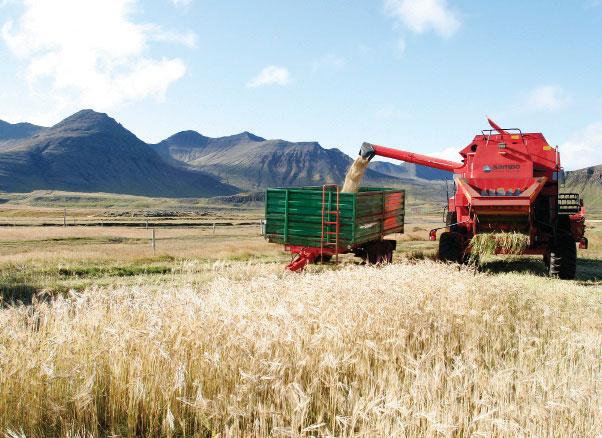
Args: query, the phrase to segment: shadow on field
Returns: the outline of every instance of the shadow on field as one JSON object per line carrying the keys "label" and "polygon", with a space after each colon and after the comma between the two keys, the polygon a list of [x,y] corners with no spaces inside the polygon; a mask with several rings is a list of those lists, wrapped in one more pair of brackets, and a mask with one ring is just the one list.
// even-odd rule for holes
{"label": "shadow on field", "polygon": [[33,300],[33,297],[37,295],[40,289],[34,286],[25,284],[12,284],[6,285],[2,284],[0,287],[0,308],[19,303],[27,305],[31,304]]}
{"label": "shadow on field", "polygon": [[[524,258],[504,259],[502,258],[483,262],[480,266],[481,271],[491,273],[512,273],[512,272],[536,275],[545,277],[549,276],[547,270],[542,260],[534,258]],[[602,285],[602,260],[598,259],[579,258],[577,262],[577,272],[575,280],[580,284],[587,286]]]}

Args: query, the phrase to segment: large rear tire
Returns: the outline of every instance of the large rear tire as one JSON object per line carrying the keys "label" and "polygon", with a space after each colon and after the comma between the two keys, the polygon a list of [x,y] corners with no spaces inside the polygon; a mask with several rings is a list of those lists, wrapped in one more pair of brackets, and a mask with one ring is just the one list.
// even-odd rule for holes
{"label": "large rear tire", "polygon": [[462,263],[464,250],[463,249],[463,238],[461,234],[454,232],[445,232],[440,235],[438,258],[440,261],[447,262]]}
{"label": "large rear tire", "polygon": [[561,279],[574,279],[576,274],[576,265],[577,257],[576,244],[572,236],[567,233],[559,233],[556,238],[556,243],[552,246],[549,257],[549,276],[558,277]]}

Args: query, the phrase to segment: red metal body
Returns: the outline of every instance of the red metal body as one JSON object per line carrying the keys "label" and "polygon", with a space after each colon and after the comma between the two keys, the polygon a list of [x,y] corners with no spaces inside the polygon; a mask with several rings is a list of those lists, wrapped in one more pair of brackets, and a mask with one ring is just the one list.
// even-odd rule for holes
{"label": "red metal body", "polygon": [[[585,209],[577,194],[559,194],[559,179],[563,176],[558,149],[550,145],[541,133],[523,133],[517,129],[504,129],[488,118],[492,130],[484,130],[459,152],[462,159],[460,163],[366,143],[362,147],[359,154],[369,159],[377,155],[453,172],[456,189],[454,195],[448,199],[448,220],[446,224],[450,231],[458,234],[462,253],[468,252],[470,239],[477,233],[486,232],[513,231],[528,234],[531,242],[525,253],[549,256],[557,242],[559,233],[568,234],[583,247],[588,246],[585,237]],[[432,240],[435,235],[435,230],[430,235]]]}

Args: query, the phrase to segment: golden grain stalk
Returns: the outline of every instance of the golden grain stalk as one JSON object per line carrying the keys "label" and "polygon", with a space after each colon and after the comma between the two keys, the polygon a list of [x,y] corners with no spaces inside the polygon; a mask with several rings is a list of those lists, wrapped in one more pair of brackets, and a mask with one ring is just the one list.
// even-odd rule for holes
{"label": "golden grain stalk", "polygon": [[279,264],[216,266],[214,281],[198,285],[194,264],[183,266],[181,276],[163,284],[96,288],[34,305],[0,309],[0,434],[12,436],[252,436],[593,436],[602,430],[602,331],[602,297],[587,286],[523,276],[495,276],[455,269],[433,262],[421,262],[379,268],[352,266],[320,273],[285,276]]}

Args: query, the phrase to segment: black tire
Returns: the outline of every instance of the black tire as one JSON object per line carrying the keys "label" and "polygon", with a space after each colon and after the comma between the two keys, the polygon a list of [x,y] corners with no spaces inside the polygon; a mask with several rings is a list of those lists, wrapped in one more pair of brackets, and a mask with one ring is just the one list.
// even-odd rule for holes
{"label": "black tire", "polygon": [[386,263],[392,263],[393,259],[393,252],[395,248],[395,242],[391,240],[383,240],[384,250],[384,260],[382,260]]}
{"label": "black tire", "polygon": [[376,241],[368,244],[366,251],[367,253],[367,263],[373,265],[378,265],[386,262],[386,248],[384,243],[380,241]]}
{"label": "black tire", "polygon": [[316,264],[325,263],[329,263],[332,259],[333,256],[329,254],[321,254],[323,255],[318,255],[315,259],[314,263]]}
{"label": "black tire", "polygon": [[438,258],[440,261],[447,262],[461,263],[463,260],[463,238],[459,233],[453,232],[445,232],[440,235]]}
{"label": "black tire", "polygon": [[577,257],[576,244],[572,236],[567,233],[561,233],[557,235],[555,244],[551,248],[549,259],[549,276],[558,277],[561,279],[574,279],[576,274],[576,265]]}

